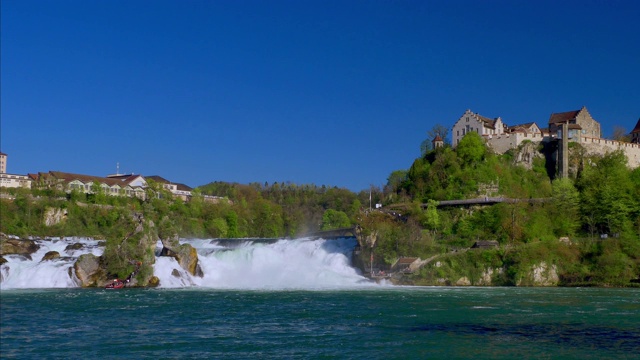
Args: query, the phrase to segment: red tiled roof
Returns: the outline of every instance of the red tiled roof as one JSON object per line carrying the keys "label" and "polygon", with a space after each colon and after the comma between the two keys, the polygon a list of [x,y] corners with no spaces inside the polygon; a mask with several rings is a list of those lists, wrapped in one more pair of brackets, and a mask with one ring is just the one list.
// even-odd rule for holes
{"label": "red tiled roof", "polygon": [[[118,185],[122,187],[129,185],[131,181],[138,177],[140,175],[128,175],[125,177],[102,177],[89,175],[69,173],[57,171],[51,171],[47,173],[38,173],[37,177],[46,180],[52,178],[56,179],[61,180],[67,183],[76,180],[83,182],[83,183],[96,182],[112,186]],[[36,175],[33,175],[33,178],[36,179]]]}
{"label": "red tiled roof", "polygon": [[80,181],[84,183],[92,182],[97,181],[97,182],[106,184],[110,186],[116,185],[123,185],[123,181],[119,179],[110,178],[106,178],[88,175],[68,173],[56,171],[50,171],[50,174],[54,177],[58,179],[63,180],[66,182],[70,182],[76,180]]}
{"label": "red tiled roof", "polygon": [[567,122],[573,119],[575,119],[581,110],[576,110],[574,111],[565,112],[559,113],[552,113],[549,119],[549,124],[555,124]]}
{"label": "red tiled roof", "polygon": [[401,258],[397,261],[396,265],[409,265],[416,261],[419,258],[413,257],[409,257],[405,258]]}
{"label": "red tiled roof", "polygon": [[443,141],[442,137],[440,135],[436,135],[437,136],[433,139],[434,143],[436,141]]}

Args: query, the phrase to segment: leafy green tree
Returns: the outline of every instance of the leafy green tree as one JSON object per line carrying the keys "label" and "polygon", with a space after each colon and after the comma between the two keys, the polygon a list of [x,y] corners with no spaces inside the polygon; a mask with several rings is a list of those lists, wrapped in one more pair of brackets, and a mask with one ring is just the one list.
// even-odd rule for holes
{"label": "leafy green tree", "polygon": [[241,235],[238,228],[238,216],[236,212],[232,210],[226,214],[225,219],[225,220],[227,224],[227,236],[231,238],[237,238],[241,236]]}
{"label": "leafy green tree", "polygon": [[216,218],[211,220],[207,222],[206,227],[207,233],[211,236],[215,238],[224,238],[228,237],[229,231],[228,225],[225,219],[220,218]]}
{"label": "leafy green tree", "polygon": [[551,217],[555,231],[557,236],[573,236],[579,227],[580,223],[579,209],[580,203],[580,194],[570,179],[563,178],[554,180],[552,184],[552,200]]}
{"label": "leafy green tree", "polygon": [[322,221],[321,230],[328,230],[342,228],[350,227],[351,223],[346,213],[332,209],[328,209],[323,213]]}
{"label": "leafy green tree", "polygon": [[440,218],[437,209],[438,202],[434,200],[428,200],[427,207],[424,213],[424,218],[423,224],[426,228],[430,230],[435,234],[439,230],[440,224]]}
{"label": "leafy green tree", "polygon": [[583,218],[590,224],[592,235],[594,230],[610,234],[619,234],[631,229],[632,223],[631,216],[634,212],[634,201],[631,197],[634,191],[631,173],[627,167],[627,158],[621,151],[615,151],[595,160],[592,164],[585,167],[581,177],[578,182],[581,193],[581,210]]}
{"label": "leafy green tree", "polygon": [[456,148],[456,151],[463,164],[469,165],[473,165],[478,163],[483,160],[487,152],[487,148],[482,137],[478,133],[474,132],[469,132],[462,138]]}

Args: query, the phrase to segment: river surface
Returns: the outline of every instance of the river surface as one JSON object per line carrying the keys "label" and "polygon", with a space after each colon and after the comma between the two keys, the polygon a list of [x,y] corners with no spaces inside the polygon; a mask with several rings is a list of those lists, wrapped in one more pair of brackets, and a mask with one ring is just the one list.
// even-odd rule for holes
{"label": "river surface", "polygon": [[356,286],[351,288],[302,290],[298,289],[265,290],[217,289],[199,287],[154,289],[130,289],[116,290],[65,288],[61,289],[16,289],[0,291],[0,357],[4,359],[17,358],[125,358],[282,359],[334,358],[359,359],[469,359],[517,358],[522,359],[622,359],[640,358],[640,289],[548,288],[476,288]]}

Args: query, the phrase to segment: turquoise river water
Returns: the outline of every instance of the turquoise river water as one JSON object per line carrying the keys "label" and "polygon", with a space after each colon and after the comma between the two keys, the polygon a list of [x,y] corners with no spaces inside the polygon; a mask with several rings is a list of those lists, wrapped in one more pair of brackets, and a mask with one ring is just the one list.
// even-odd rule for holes
{"label": "turquoise river water", "polygon": [[356,359],[481,359],[504,358],[535,359],[640,359],[640,289],[544,288],[464,288],[368,286],[361,288],[329,290],[241,290],[204,288],[107,290],[101,289],[20,289],[0,291],[0,354],[2,359],[21,358],[99,359],[108,358],[301,359],[335,358]]}

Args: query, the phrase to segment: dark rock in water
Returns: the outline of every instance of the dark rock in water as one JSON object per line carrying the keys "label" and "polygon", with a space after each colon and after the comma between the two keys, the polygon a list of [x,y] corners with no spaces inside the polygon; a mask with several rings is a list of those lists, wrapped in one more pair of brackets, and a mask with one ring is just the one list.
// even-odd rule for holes
{"label": "dark rock in water", "polygon": [[65,251],[74,250],[78,250],[83,248],[85,246],[81,243],[76,243],[68,245],[65,249]]}
{"label": "dark rock in water", "polygon": [[97,245],[101,247],[102,247],[106,246],[106,241],[102,240],[103,241],[98,241]]}
{"label": "dark rock in water", "polygon": [[43,257],[41,261],[54,260],[52,259],[60,258],[60,256],[59,252],[55,251],[48,251]]}
{"label": "dark rock in water", "polygon": [[4,257],[0,256],[0,265],[4,264],[8,262]]}
{"label": "dark rock in water", "polygon": [[176,269],[173,269],[172,273],[171,271],[171,275],[177,278],[180,278],[181,276],[180,272]]}
{"label": "dark rock in water", "polygon": [[158,277],[157,276],[153,276],[149,279],[148,286],[151,287],[157,287],[159,285],[160,281]]}
{"label": "dark rock in water", "polygon": [[2,237],[0,240],[0,255],[16,254],[25,255],[30,255],[36,252],[40,247],[36,242],[32,240],[12,239]]}

